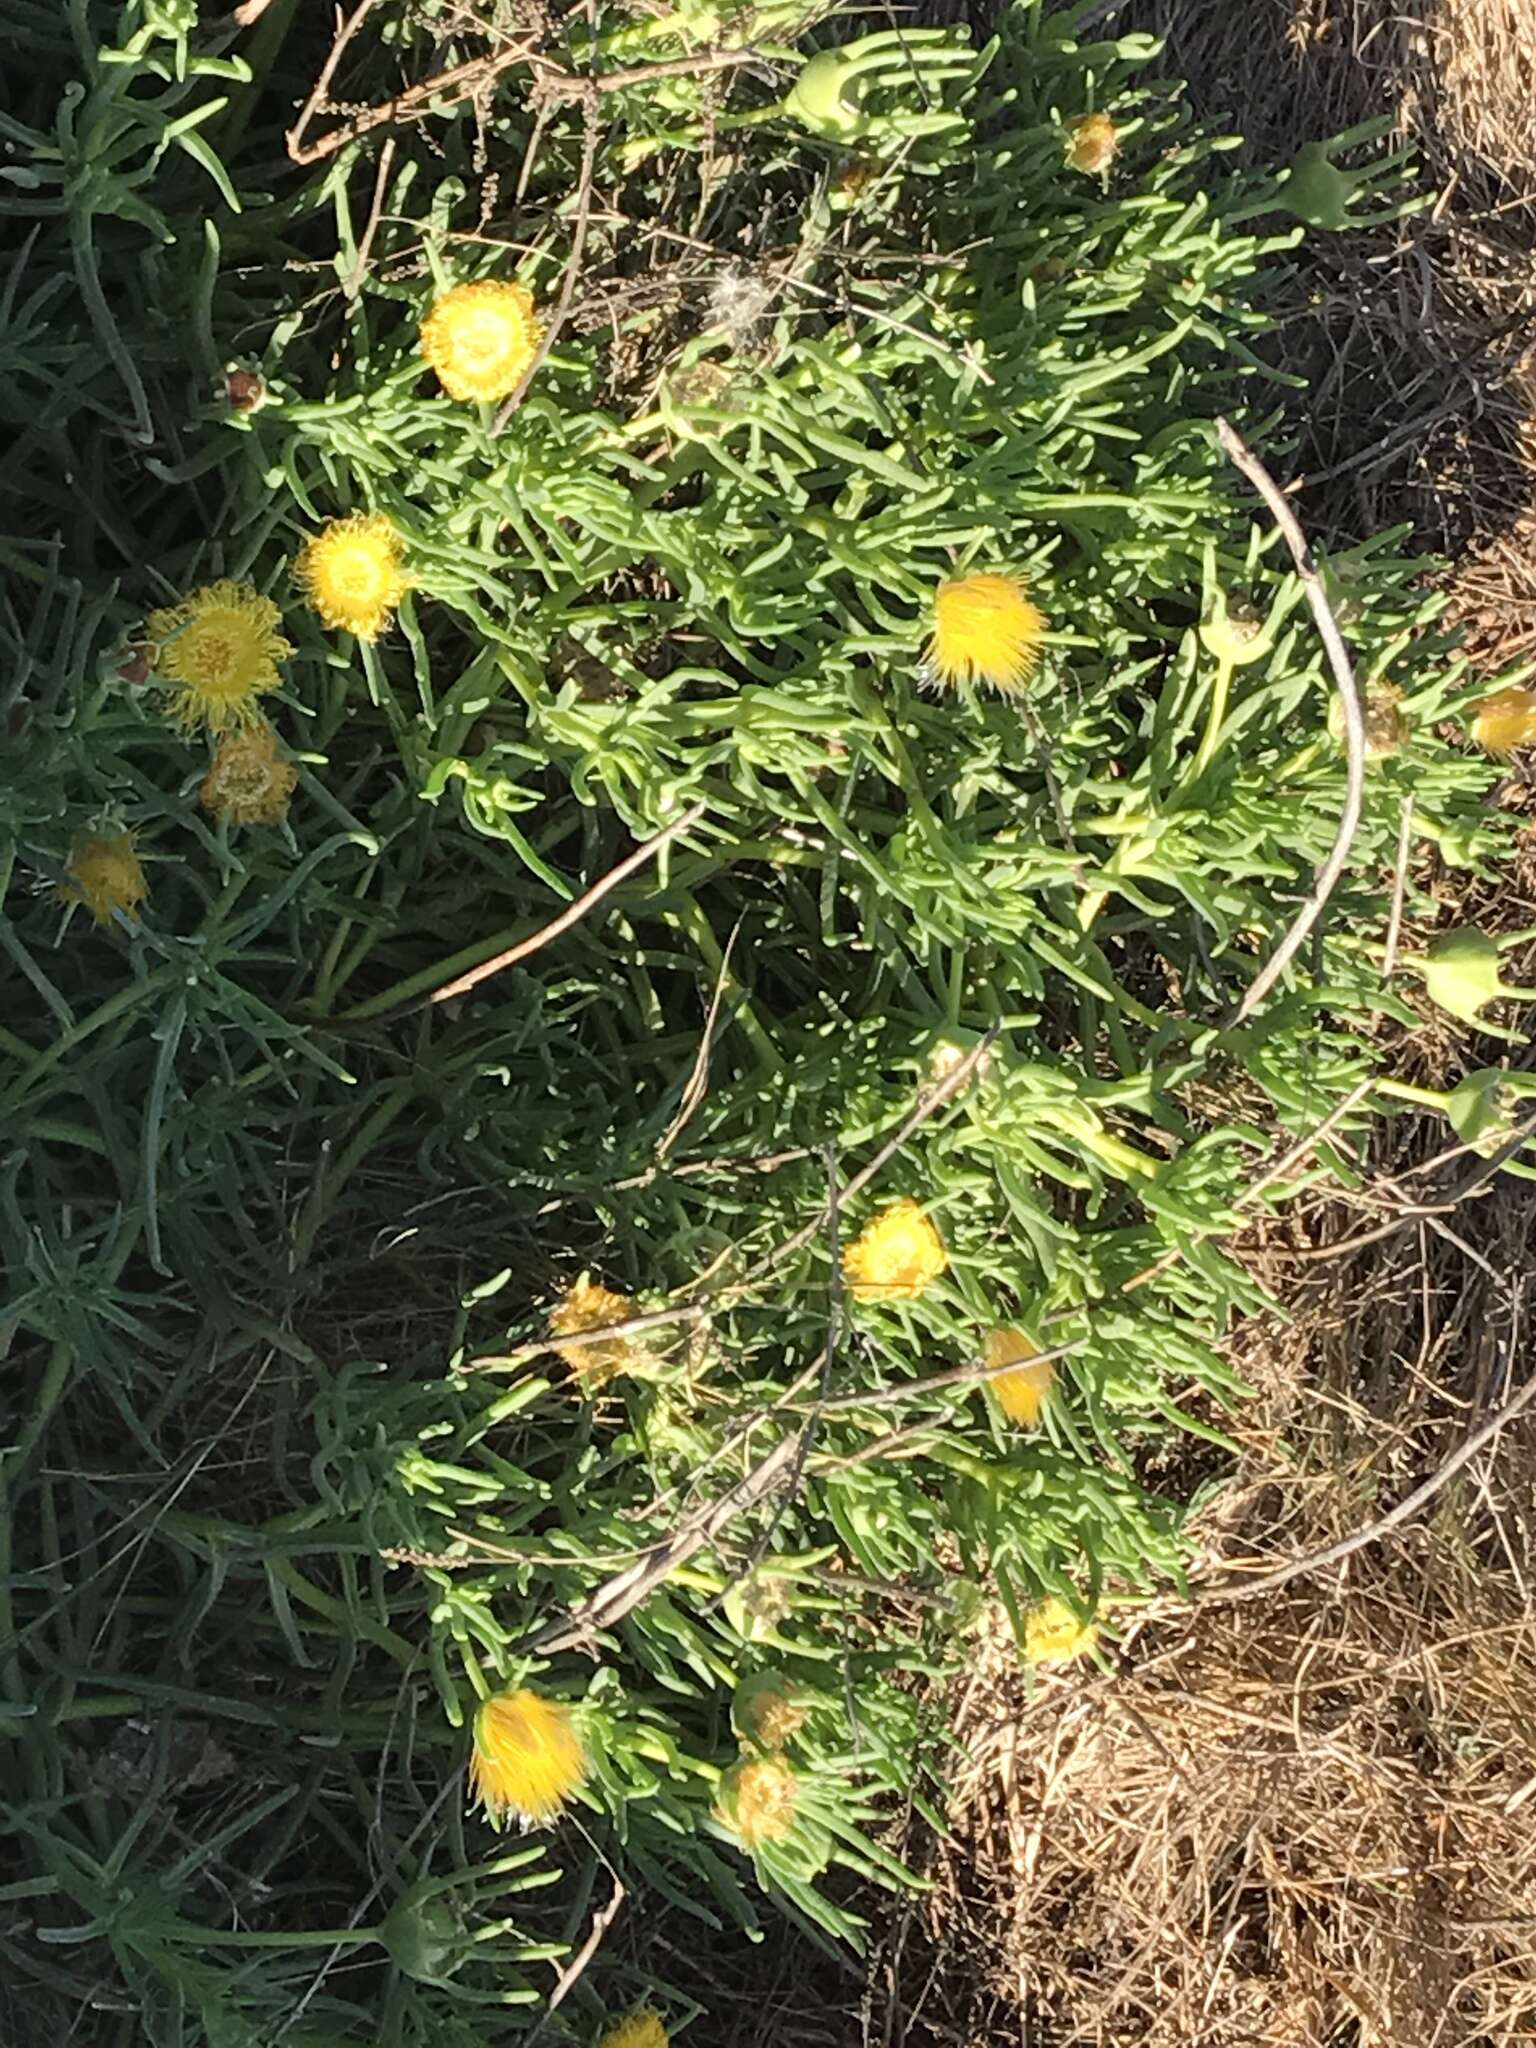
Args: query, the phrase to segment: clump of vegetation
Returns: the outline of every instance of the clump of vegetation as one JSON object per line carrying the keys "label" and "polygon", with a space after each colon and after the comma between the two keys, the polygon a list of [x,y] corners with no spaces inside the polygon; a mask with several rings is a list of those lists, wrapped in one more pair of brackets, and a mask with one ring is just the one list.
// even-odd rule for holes
{"label": "clump of vegetation", "polygon": [[[1226,1245],[1246,1206],[1350,1165],[1339,1143],[1385,1103],[1372,1022],[1399,1005],[1382,952],[1404,806],[1448,859],[1495,862],[1487,762],[1441,736],[1465,695],[1458,658],[1390,534],[1327,562],[1368,695],[1392,694],[1345,880],[1295,972],[1250,1013],[1241,1002],[1336,833],[1346,766],[1299,578],[1217,446],[1216,415],[1265,407],[1261,337],[1297,235],[1285,179],[1238,174],[1147,72],[1147,40],[1093,41],[1027,0],[983,50],[928,29],[834,39],[808,8],[557,19],[524,36],[488,10],[364,5],[335,37],[285,0],[205,19],[192,0],[17,0],[7,197],[5,744],[5,1167],[0,1200],[16,1410],[0,1486],[0,1733],[14,1760],[0,1953],[29,2024],[65,2026],[83,1997],[104,2043],[517,2042],[619,1874],[632,1912],[663,1903],[719,1939],[758,1932],[766,1899],[835,1937],[860,1938],[847,1883],[904,1884],[879,1835],[893,1794],[933,1810],[946,1769],[932,1692],[995,1600],[1030,1662],[1106,1654],[1126,1605],[1182,1579],[1181,1508],[1146,1473],[1242,1395],[1220,1339],[1259,1293]],[[698,1987],[612,1963],[599,1944],[542,2038],[655,2044],[688,2027]]]}

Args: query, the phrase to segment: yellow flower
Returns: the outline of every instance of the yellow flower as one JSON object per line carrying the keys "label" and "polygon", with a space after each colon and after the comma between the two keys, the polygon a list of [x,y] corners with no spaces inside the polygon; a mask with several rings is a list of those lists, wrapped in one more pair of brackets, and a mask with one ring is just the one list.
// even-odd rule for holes
{"label": "yellow flower", "polygon": [[586,1758],[568,1708],[531,1690],[523,1689],[494,1696],[480,1705],[475,1719],[470,1767],[471,1798],[479,1802],[494,1825],[501,1827],[509,1813],[532,1825],[553,1821],[586,1776]]}
{"label": "yellow flower", "polygon": [[453,286],[434,302],[420,332],[420,348],[450,398],[462,401],[503,399],[515,390],[536,356],[541,336],[531,293],[522,284],[486,280]]}
{"label": "yellow flower", "polygon": [[796,1734],[807,1718],[805,1707],[795,1698],[792,1682],[782,1671],[765,1671],[744,1680],[737,1688],[732,1705],[732,1726],[739,1739],[766,1751],[779,1751]]}
{"label": "yellow flower", "polygon": [[1042,639],[1048,625],[1044,616],[1028,598],[1022,580],[1006,574],[980,573],[942,583],[935,597],[933,630],[927,649],[927,666],[937,682],[952,685],[964,682],[984,683],[1004,693],[1020,691],[1038,666]]}
{"label": "yellow flower", "polygon": [[294,651],[277,630],[282,618],[277,605],[247,584],[224,580],[194,591],[177,606],[153,613],[146,628],[153,647],[157,675],[174,687],[172,714],[185,726],[203,725],[215,733],[255,722],[259,715],[257,699],[280,686],[277,664]]}
{"label": "yellow flower", "polygon": [[70,881],[59,890],[65,901],[85,903],[98,924],[109,924],[117,911],[136,917],[138,905],[148,896],[148,887],[136,853],[133,835],[125,832],[106,837],[80,836],[73,842],[66,870]]}
{"label": "yellow flower", "polygon": [[[555,1339],[582,1336],[634,1318],[637,1307],[630,1297],[602,1286],[584,1272],[565,1296],[550,1312],[550,1329]],[[589,1392],[621,1374],[637,1370],[644,1361],[643,1348],[626,1336],[578,1343],[554,1343],[553,1348]]]}
{"label": "yellow flower", "polygon": [[844,1277],[855,1299],[861,1302],[918,1298],[932,1281],[944,1273],[948,1264],[947,1251],[934,1225],[917,1202],[904,1196],[888,1205],[873,1218],[855,1240],[844,1248],[842,1259]]}
{"label": "yellow flower", "polygon": [[294,574],[310,607],[328,627],[352,633],[360,640],[375,641],[387,628],[410,584],[400,565],[405,540],[385,514],[354,514],[329,522],[323,530],[306,541],[295,563]]}
{"label": "yellow flower", "polygon": [[669,2048],[670,2037],[659,2013],[647,2005],[637,2009],[604,2032],[597,2048]]}
{"label": "yellow flower", "polygon": [[1094,113],[1080,118],[1070,126],[1067,160],[1073,168],[1089,173],[1101,173],[1107,170],[1115,158],[1118,148],[1118,133],[1110,117],[1103,113]]}
{"label": "yellow flower", "polygon": [[203,808],[232,825],[280,823],[286,818],[289,802],[297,780],[297,770],[278,754],[276,735],[264,721],[249,731],[230,734],[221,741],[199,791]]}
{"label": "yellow flower", "polygon": [[1049,1361],[1038,1361],[1038,1348],[1022,1331],[1012,1327],[999,1327],[990,1332],[985,1340],[984,1361],[989,1369],[1013,1363],[1018,1370],[1001,1373],[988,1382],[1009,1419],[1026,1427],[1037,1423],[1045,1399],[1054,1384],[1054,1369]]}
{"label": "yellow flower", "polygon": [[748,1848],[785,1838],[793,1826],[799,1781],[793,1769],[779,1757],[767,1757],[737,1764],[722,1778],[714,1816],[741,1839]]}
{"label": "yellow flower", "polygon": [[1076,1612],[1063,1601],[1053,1595],[1029,1612],[1025,1622],[1026,1654],[1032,1663],[1067,1662],[1092,1649],[1097,1639],[1097,1630],[1092,1624],[1081,1621]]}
{"label": "yellow flower", "polygon": [[1520,687],[1508,687],[1493,693],[1479,704],[1472,726],[1473,740],[1494,758],[1505,759],[1521,748],[1536,743],[1536,692]]}

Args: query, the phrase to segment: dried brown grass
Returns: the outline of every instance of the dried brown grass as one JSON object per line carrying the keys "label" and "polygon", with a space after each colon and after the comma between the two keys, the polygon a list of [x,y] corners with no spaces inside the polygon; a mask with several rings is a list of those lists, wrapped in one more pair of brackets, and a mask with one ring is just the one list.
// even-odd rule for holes
{"label": "dried brown grass", "polygon": [[1305,257],[1313,305],[1281,331],[1280,362],[1306,379],[1306,397],[1294,412],[1300,463],[1309,474],[1308,513],[1314,529],[1355,533],[1410,520],[1420,542],[1458,565],[1450,587],[1475,655],[1492,667],[1531,651],[1536,630],[1536,30],[1536,0],[1246,0],[1236,8],[1205,0],[1131,0],[1116,23],[1154,30],[1168,40],[1167,70],[1187,80],[1197,110],[1241,133],[1255,162],[1282,163],[1304,143],[1385,113],[1416,152],[1428,211],[1367,233],[1314,238]]}
{"label": "dried brown grass", "polygon": [[[983,1960],[993,2009],[977,2039],[1155,2048],[1455,2048],[1530,2040],[1536,2027],[1536,1616],[1528,1577],[1536,1557],[1536,1427],[1516,1424],[1464,1485],[1446,1489],[1423,1525],[1251,1604],[1211,1605],[1130,1628],[1115,1672],[1056,1677],[1030,1696],[1005,1629],[995,1630],[959,1704],[959,1745],[967,1760],[931,1926],[939,1951]],[[1480,1410],[1529,1370],[1523,1280],[1536,1244],[1536,1205],[1506,1189],[1492,1199],[1472,1250],[1419,1224],[1397,1245],[1290,1276],[1293,1317],[1244,1331],[1243,1361],[1260,1387],[1242,1464],[1196,1523],[1209,1564],[1285,1560],[1360,1528],[1438,1464]],[[1359,1220],[1341,1206],[1311,1222],[1347,1235]],[[1278,1282],[1287,1262],[1278,1243],[1261,1254]]]}

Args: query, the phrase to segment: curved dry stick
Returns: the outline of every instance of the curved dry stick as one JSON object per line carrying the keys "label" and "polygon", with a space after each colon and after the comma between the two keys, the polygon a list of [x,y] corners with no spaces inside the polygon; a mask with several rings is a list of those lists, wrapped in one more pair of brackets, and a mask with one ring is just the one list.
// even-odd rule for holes
{"label": "curved dry stick", "polygon": [[1225,418],[1217,418],[1216,427],[1222,450],[1260,494],[1286,540],[1328,656],[1344,716],[1347,763],[1346,795],[1334,843],[1301,910],[1231,1017],[1227,1028],[1245,1021],[1273,988],[1311,933],[1345,868],[1362,813],[1364,788],[1365,738],[1361,708],[1350,657],[1296,514],[1267,470]]}
{"label": "curved dry stick", "polygon": [[413,1008],[439,1004],[467,994],[480,983],[533,953],[578,923],[606,895],[638,869],[656,858],[665,846],[705,817],[707,806],[699,804],[642,843],[549,923],[516,944],[413,1002]]}
{"label": "curved dry stick", "polygon": [[1240,1577],[1190,1584],[1188,1604],[1242,1600],[1273,1591],[1293,1580],[1341,1562],[1412,1517],[1483,1449],[1536,1400],[1536,1373],[1522,1389],[1468,1436],[1434,1473],[1376,1521],[1344,1538],[1275,1569],[1250,1578]]}

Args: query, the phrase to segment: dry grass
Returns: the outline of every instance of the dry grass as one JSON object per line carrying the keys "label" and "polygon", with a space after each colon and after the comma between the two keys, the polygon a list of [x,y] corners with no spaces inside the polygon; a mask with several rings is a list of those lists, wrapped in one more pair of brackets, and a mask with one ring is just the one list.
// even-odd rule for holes
{"label": "dry grass", "polygon": [[1421,544],[1458,562],[1454,595],[1476,653],[1494,666],[1536,646],[1536,0],[1246,0],[1236,8],[1208,0],[1132,0],[1116,21],[1166,36],[1169,72],[1188,80],[1196,109],[1242,134],[1255,161],[1284,162],[1304,143],[1385,113],[1416,152],[1428,211],[1369,233],[1313,240],[1308,257],[1313,306],[1281,335],[1281,359],[1308,381],[1294,418],[1313,528],[1358,532],[1410,519]]}
{"label": "dry grass", "polygon": [[[1536,1550],[1536,1426],[1521,1424],[1437,1501],[1424,1524],[1252,1604],[1212,1605],[1129,1628],[1116,1671],[1054,1678],[1030,1698],[1004,1629],[994,1633],[958,1707],[961,1751],[968,1758],[930,1929],[939,1953],[986,1969],[987,2041],[1187,2048],[1448,2048],[1531,2040],[1536,2024],[1536,1619],[1528,1576]],[[1525,1374],[1525,1275],[1536,1247],[1536,1205],[1505,1187],[1451,1237],[1418,1222],[1394,1245],[1289,1272],[1292,1318],[1243,1332],[1242,1361],[1259,1387],[1243,1462],[1197,1522],[1209,1564],[1286,1560],[1360,1528],[1436,1466],[1480,1412]],[[1309,1219],[1343,1238],[1360,1226],[1355,1207]],[[1278,1242],[1260,1255],[1278,1282],[1290,1263]]]}

